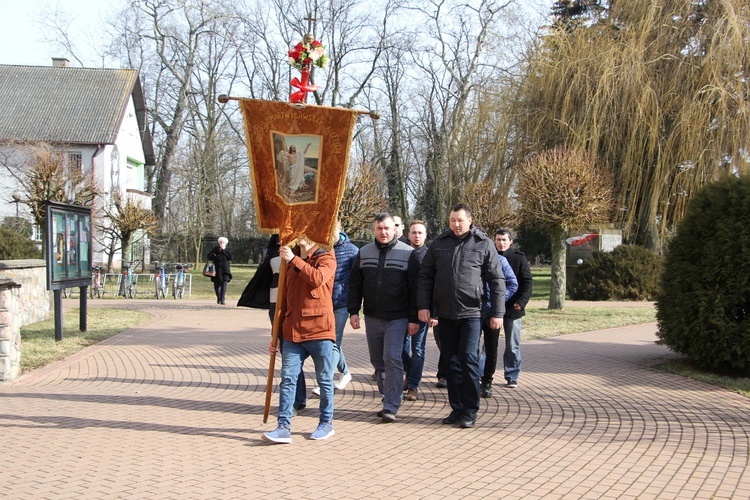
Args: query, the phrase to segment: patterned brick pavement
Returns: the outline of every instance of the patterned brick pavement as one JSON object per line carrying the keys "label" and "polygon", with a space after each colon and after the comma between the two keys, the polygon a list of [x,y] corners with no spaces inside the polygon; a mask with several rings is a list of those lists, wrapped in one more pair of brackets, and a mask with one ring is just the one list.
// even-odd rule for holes
{"label": "patterned brick pavement", "polygon": [[294,419],[292,445],[269,445],[260,440],[261,432],[275,428],[276,395],[268,424],[262,424],[269,329],[266,312],[213,305],[208,301],[139,301],[91,301],[89,307],[134,307],[154,313],[154,320],[84,351],[67,360],[32,373],[11,384],[0,385],[3,471],[0,498],[390,498],[750,498],[750,474],[747,470],[750,402],[742,397],[705,384],[653,370],[652,366],[672,355],[654,342],[655,324],[593,332],[524,343],[524,368],[516,390],[496,386],[494,398],[483,401],[476,428],[467,430],[441,425],[440,419],[449,412],[445,391],[433,387],[437,353],[434,342],[428,341],[426,376],[420,401],[404,403],[395,424],[382,424],[375,416],[380,401],[373,384],[364,334],[347,329],[343,346],[355,380],[346,391],[336,391],[335,437],[321,443],[307,439],[317,423],[317,399]]}

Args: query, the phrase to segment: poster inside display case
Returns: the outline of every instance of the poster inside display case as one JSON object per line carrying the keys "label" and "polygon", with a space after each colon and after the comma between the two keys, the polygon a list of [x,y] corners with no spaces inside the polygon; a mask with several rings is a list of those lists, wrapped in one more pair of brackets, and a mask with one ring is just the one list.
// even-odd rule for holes
{"label": "poster inside display case", "polygon": [[91,279],[91,209],[87,207],[59,203],[48,201],[46,205],[46,249],[47,271],[47,289],[51,290],[79,286],[87,286]]}

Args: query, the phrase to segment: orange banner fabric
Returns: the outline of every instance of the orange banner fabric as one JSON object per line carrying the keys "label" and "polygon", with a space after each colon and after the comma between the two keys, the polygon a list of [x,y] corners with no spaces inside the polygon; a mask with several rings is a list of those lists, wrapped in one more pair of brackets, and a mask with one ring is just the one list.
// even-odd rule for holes
{"label": "orange banner fabric", "polygon": [[311,105],[301,106],[283,102],[248,99],[240,99],[240,106],[244,119],[256,210],[261,232],[278,233],[281,244],[288,244],[304,234],[307,239],[327,247],[332,245],[335,220],[345,187],[353,129],[356,122],[357,112],[352,110]]}

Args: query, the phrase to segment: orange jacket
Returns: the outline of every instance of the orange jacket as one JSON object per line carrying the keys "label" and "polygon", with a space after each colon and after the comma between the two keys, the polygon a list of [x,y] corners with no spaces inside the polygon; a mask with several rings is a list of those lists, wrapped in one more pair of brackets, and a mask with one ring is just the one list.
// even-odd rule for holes
{"label": "orange jacket", "polygon": [[332,292],[336,268],[335,255],[331,252],[321,250],[316,246],[311,249],[309,258],[305,260],[296,255],[288,264],[285,273],[285,298],[280,313],[283,338],[297,343],[315,340],[331,340],[335,342],[335,320],[333,312]]}

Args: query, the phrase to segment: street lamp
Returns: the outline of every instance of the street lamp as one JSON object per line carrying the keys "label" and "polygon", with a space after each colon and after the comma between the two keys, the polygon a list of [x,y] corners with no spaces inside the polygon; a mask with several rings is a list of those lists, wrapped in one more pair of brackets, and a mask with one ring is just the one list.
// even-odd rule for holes
{"label": "street lamp", "polygon": [[23,194],[21,191],[17,190],[12,193],[11,197],[12,199],[11,203],[15,203],[16,207],[16,219],[20,218],[19,217],[19,205],[22,199]]}

